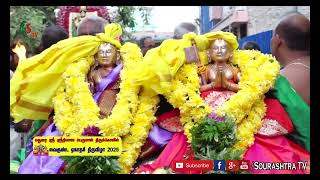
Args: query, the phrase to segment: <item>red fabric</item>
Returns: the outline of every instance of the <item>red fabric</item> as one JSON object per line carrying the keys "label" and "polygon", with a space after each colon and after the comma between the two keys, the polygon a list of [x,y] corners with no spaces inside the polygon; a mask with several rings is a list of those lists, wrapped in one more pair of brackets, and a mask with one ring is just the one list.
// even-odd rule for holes
{"label": "red fabric", "polygon": [[57,174],[64,174],[65,173],[66,165],[64,162],[63,164],[58,171]]}
{"label": "red fabric", "polygon": [[266,99],[264,101],[267,107],[266,115],[265,115],[264,119],[271,119],[275,120],[290,133],[294,130],[294,127],[291,121],[289,116],[283,107],[277,99],[264,98]]}
{"label": "red fabric", "polygon": [[[256,135],[254,143],[246,152],[244,156],[244,160],[256,161],[261,162],[292,162],[296,163],[299,161],[310,161],[310,156],[308,152],[298,145],[287,139],[284,134],[272,137]],[[151,173],[158,168],[162,168],[168,166],[172,167],[175,160],[183,160],[183,156],[187,154],[189,145],[186,141],[186,136],[182,133],[175,133],[171,140],[157,159],[153,163],[149,164],[143,164],[134,172],[138,173],[143,172],[147,172]],[[289,132],[293,131],[293,126],[291,121],[288,115],[284,109],[278,101],[274,99],[264,99],[267,106],[267,110],[266,115],[264,119],[268,118],[277,121],[283,128]],[[252,170],[252,174],[306,174],[310,173],[309,170],[303,170]],[[201,93],[202,98],[204,98],[210,94],[213,90],[209,90]],[[159,121],[169,117],[176,114],[176,112],[172,112],[167,114],[168,116],[161,117]],[[191,172],[182,172],[188,174],[198,174],[203,172],[196,171]],[[194,159],[193,154],[190,155],[190,160]]]}
{"label": "red fabric", "polygon": [[179,109],[175,108],[177,109],[175,109],[169,112],[166,112],[158,116],[157,119],[156,123],[158,124],[162,122],[171,117],[176,116],[180,116],[180,112]]}
{"label": "red fabric", "polygon": [[[204,91],[202,91],[200,96],[204,99],[205,98],[213,91],[220,91],[218,92],[222,91],[226,91],[226,89],[221,87],[222,88],[215,88]],[[236,81],[232,80],[228,80],[228,82],[230,82],[234,83]]]}
{"label": "red fabric", "polygon": [[180,121],[180,113],[179,109],[175,109],[169,112],[166,112],[158,116],[157,119],[156,123],[162,128],[171,132],[181,132],[183,131],[183,127]]}
{"label": "red fabric", "polygon": [[[190,146],[187,142],[187,138],[182,132],[180,133],[174,133],[173,137],[159,156],[153,163],[149,164],[144,164],[134,171],[134,173],[148,172],[151,173],[155,170],[159,168],[162,168],[168,166],[172,167],[175,165],[173,164],[175,160],[184,160],[184,155],[188,154],[190,150]],[[187,171],[181,171],[181,173],[186,174],[199,174],[202,172],[200,171],[189,171],[185,170]],[[195,159],[193,153],[191,153],[188,159],[191,160]]]}
{"label": "red fabric", "polygon": [[147,138],[146,143],[142,146],[141,151],[139,158],[140,159],[144,160],[154,153],[160,150],[160,147],[156,144],[149,138]]}
{"label": "red fabric", "polygon": [[[299,161],[310,161],[310,156],[308,152],[298,145],[288,139],[282,135],[283,136],[270,137],[266,138],[255,136],[255,141],[253,145],[245,152],[244,159],[246,160],[262,162],[292,162],[296,163]],[[308,174],[311,172],[308,170],[299,170],[297,165],[297,170],[250,170],[254,174]]]}
{"label": "red fabric", "polygon": [[[256,134],[254,143],[246,152],[243,159],[247,160],[261,162],[292,162],[296,163],[299,161],[310,161],[310,156],[308,152],[298,145],[288,139],[284,134],[272,137]],[[276,120],[282,127],[286,129],[289,133],[293,131],[294,127],[288,115],[278,100],[274,99],[264,99],[267,106],[267,110],[266,114],[264,118],[264,124],[266,121],[266,119]],[[308,174],[311,173],[307,170],[302,170],[297,168],[297,170],[252,170],[252,174]]]}

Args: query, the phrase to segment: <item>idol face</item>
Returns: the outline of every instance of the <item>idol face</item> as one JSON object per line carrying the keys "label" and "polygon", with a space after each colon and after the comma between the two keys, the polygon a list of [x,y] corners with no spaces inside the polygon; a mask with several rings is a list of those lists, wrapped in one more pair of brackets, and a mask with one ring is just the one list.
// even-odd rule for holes
{"label": "idol face", "polygon": [[221,39],[218,39],[214,41],[210,44],[210,48],[209,50],[211,58],[215,61],[220,62],[226,62],[229,58],[231,55],[232,51],[229,45],[225,40]]}
{"label": "idol face", "polygon": [[115,47],[109,43],[104,43],[106,44],[101,44],[99,47],[99,49],[96,55],[96,59],[99,65],[102,66],[113,66],[115,64],[117,56],[117,51],[116,47]]}

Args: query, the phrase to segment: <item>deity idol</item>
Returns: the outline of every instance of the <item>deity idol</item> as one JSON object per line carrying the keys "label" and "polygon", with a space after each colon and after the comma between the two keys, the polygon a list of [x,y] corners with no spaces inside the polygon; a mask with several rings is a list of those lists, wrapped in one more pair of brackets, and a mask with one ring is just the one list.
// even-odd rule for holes
{"label": "deity idol", "polygon": [[[217,121],[224,121],[224,117],[218,115],[214,112],[226,103],[236,94],[241,90],[240,81],[241,83],[242,73],[240,69],[237,65],[232,63],[234,55],[237,51],[238,44],[236,38],[233,34],[225,32],[212,32],[204,35],[208,38],[209,44],[207,51],[211,62],[203,68],[203,66],[199,67],[199,76],[201,80],[200,91],[201,97],[212,107],[213,112],[208,115],[208,118]],[[241,141],[236,145],[246,150],[243,157],[244,160],[267,162],[282,162],[309,161],[309,153],[304,149],[284,136],[293,132],[294,127],[287,113],[284,108],[278,100],[273,98],[265,98],[264,102],[267,108],[265,115],[261,120],[262,124],[260,128],[256,127],[258,131],[253,133],[255,134],[252,144],[247,145]],[[158,117],[157,123],[151,131],[149,138],[143,149],[141,158],[147,161],[140,166],[133,172],[138,173],[151,173],[158,169],[174,166],[173,162],[187,159],[191,160],[195,158],[190,146],[183,133],[183,128],[179,121],[179,110],[175,109],[174,111],[168,112]],[[292,171],[288,170],[278,171],[269,170],[261,171],[252,170],[251,173],[308,173],[308,171]],[[154,156],[156,151],[159,151],[160,147],[164,147],[159,156]],[[202,171],[187,171],[184,173],[203,173]],[[250,51],[244,51],[238,53],[249,54]],[[245,69],[249,66],[244,65]],[[241,57],[237,54],[237,58]],[[237,126],[241,126],[240,122]],[[247,122],[247,119],[242,120]]]}
{"label": "deity idol", "polygon": [[97,102],[100,109],[100,118],[104,118],[110,114],[114,105],[116,102],[116,95],[119,91],[119,86],[120,82],[119,78],[119,74],[123,64],[118,65],[115,63],[120,62],[120,54],[117,48],[113,45],[109,43],[105,43],[100,45],[97,53],[95,56],[95,65],[93,66],[88,74],[88,80],[90,85],[90,89],[92,93],[96,102]]}
{"label": "deity idol", "polygon": [[[55,80],[51,79],[56,88],[63,88],[62,92],[66,92],[70,86],[66,87],[67,79],[79,72],[86,74],[83,79],[81,88],[88,89],[88,94],[92,95],[92,99],[99,109],[97,119],[104,119],[109,116],[116,102],[116,96],[119,91],[120,77],[120,73],[123,68],[121,60],[120,51],[121,45],[117,38],[121,35],[121,27],[117,24],[110,24],[105,27],[105,33],[101,33],[96,36],[86,36],[71,38],[57,43],[47,50],[29,60],[34,62],[39,61],[51,61],[57,63],[51,67],[50,73],[44,68],[42,72],[33,72],[32,76],[36,76],[41,73],[50,75],[54,70],[57,74]],[[42,134],[36,134],[40,136],[51,136],[85,135],[98,135],[99,131],[97,127],[91,128],[86,120],[88,114],[84,114],[84,121],[81,123],[80,119],[75,119],[78,123],[74,122],[67,126],[63,125],[65,118],[61,116],[66,109],[57,105],[58,100],[54,100],[55,105],[54,108],[55,115],[52,121],[47,121],[52,124],[46,128]],[[63,168],[64,161],[57,156],[35,156],[31,152],[26,160],[20,165],[19,173],[33,173],[37,174],[50,173],[58,173],[59,169]],[[29,115],[29,119],[44,119],[41,114],[42,112],[37,109],[33,109],[29,107],[29,111],[35,112]],[[50,97],[48,93],[34,100],[45,99],[56,99],[60,91],[57,89]],[[38,83],[38,87],[42,87],[43,91],[49,92],[50,87],[45,88],[44,83],[37,79],[30,84],[34,85]],[[67,72],[69,67],[77,65],[82,63],[82,68],[70,71],[74,73],[63,75]],[[26,116],[26,111],[16,110],[19,115]],[[51,51],[58,51],[58,56],[52,56]],[[71,103],[66,97],[62,104]],[[134,48],[141,50],[136,46],[130,45],[131,49]],[[13,78],[14,82],[22,80]],[[15,108],[19,105],[20,101],[17,101]],[[47,112],[46,117],[50,114],[51,109]],[[19,74],[22,70],[20,69],[16,72]],[[39,62],[37,66],[43,66]],[[63,61],[66,63],[58,63]],[[61,80],[65,81],[61,84]]]}

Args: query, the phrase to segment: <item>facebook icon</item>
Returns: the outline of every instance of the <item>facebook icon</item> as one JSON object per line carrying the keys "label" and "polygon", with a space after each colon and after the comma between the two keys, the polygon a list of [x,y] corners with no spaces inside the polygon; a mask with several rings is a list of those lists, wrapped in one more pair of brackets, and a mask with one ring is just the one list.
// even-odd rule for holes
{"label": "facebook icon", "polygon": [[225,171],[225,160],[214,160],[214,170],[217,171]]}

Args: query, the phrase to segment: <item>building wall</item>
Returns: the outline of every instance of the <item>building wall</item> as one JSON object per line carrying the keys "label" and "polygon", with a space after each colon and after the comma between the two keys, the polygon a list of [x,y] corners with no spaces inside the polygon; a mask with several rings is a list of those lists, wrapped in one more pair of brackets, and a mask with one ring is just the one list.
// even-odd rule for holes
{"label": "building wall", "polygon": [[298,12],[299,12],[304,15],[310,20],[310,6],[298,6],[297,10],[298,8]]}
{"label": "building wall", "polygon": [[210,22],[209,16],[210,18],[209,12],[210,12],[209,10],[209,6],[201,6],[200,9],[200,33],[203,34],[209,31],[212,27],[212,22]]}
{"label": "building wall", "polygon": [[254,34],[274,29],[275,27],[281,19],[282,17],[291,12],[295,12],[296,10],[301,13],[303,14],[310,19],[310,6],[299,6],[301,7],[293,6],[247,6],[248,16],[249,14],[248,31],[248,36]]}

